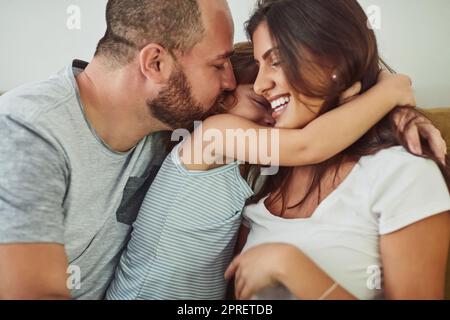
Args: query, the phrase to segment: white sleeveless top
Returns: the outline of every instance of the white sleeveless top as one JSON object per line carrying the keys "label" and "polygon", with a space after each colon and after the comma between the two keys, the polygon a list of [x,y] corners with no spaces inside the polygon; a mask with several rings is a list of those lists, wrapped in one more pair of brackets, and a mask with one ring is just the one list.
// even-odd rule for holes
{"label": "white sleeveless top", "polygon": [[[382,299],[384,295],[383,288],[382,266],[379,247],[380,236],[394,232],[428,217],[450,210],[450,196],[443,177],[438,167],[433,161],[414,156],[401,147],[395,147],[381,151],[375,155],[361,158],[350,174],[333,193],[322,202],[309,219],[285,219],[272,215],[265,206],[263,198],[258,204],[247,206],[243,214],[251,230],[244,250],[265,243],[288,243],[297,247],[308,256],[323,270],[343,287],[359,299]],[[254,299],[294,299],[293,295],[284,287],[279,286],[259,293]]]}

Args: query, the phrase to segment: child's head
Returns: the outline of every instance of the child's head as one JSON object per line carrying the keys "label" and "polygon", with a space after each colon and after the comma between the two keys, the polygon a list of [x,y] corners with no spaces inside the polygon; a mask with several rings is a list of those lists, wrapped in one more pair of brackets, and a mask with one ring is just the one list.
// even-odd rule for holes
{"label": "child's head", "polygon": [[258,73],[258,67],[254,61],[252,44],[249,42],[235,44],[235,54],[230,58],[237,83],[237,89],[226,97],[225,102],[227,113],[233,114],[247,119],[264,126],[274,126],[274,120],[271,115],[271,110],[270,105],[266,99],[256,94],[253,89],[253,85]]}

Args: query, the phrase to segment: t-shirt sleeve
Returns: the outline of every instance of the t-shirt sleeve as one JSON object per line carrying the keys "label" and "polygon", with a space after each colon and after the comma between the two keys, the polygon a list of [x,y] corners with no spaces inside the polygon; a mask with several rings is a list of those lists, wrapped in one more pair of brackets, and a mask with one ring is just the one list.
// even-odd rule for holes
{"label": "t-shirt sleeve", "polygon": [[445,212],[450,210],[450,195],[443,176],[436,163],[430,160],[412,156],[410,154],[392,158],[380,159],[380,165],[377,176],[372,191],[372,211],[379,217],[379,234],[384,235],[397,231],[419,221],[440,213]]}
{"label": "t-shirt sleeve", "polygon": [[64,243],[63,210],[63,202],[66,190],[67,172],[64,159],[52,143],[41,135],[29,125],[5,116],[0,116],[0,177],[0,244],[19,243]]}

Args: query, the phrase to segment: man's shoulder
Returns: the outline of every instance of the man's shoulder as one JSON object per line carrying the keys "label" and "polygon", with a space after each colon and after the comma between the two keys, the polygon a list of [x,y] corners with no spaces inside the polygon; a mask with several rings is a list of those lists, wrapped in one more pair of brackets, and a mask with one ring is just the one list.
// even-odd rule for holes
{"label": "man's shoulder", "polygon": [[11,117],[17,121],[21,121],[29,123],[33,123],[37,119],[47,115],[52,111],[58,108],[64,107],[73,102],[76,97],[76,91],[72,84],[68,75],[69,70],[66,68],[52,76],[47,80],[26,84],[10,91],[0,97],[0,117]]}

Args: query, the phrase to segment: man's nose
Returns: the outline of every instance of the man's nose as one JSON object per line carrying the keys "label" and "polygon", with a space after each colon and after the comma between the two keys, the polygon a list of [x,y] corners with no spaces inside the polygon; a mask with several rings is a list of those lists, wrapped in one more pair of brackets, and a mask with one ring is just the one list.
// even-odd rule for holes
{"label": "man's nose", "polygon": [[233,70],[231,63],[227,63],[227,66],[224,72],[223,78],[222,81],[222,89],[225,91],[231,91],[235,90],[237,85]]}

